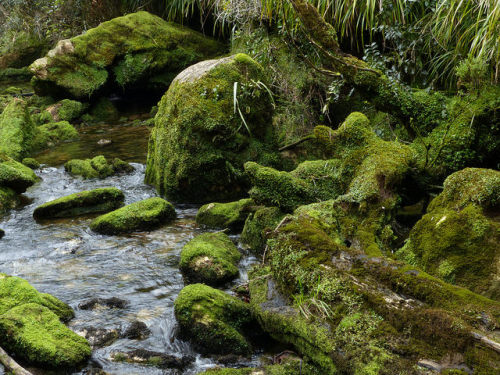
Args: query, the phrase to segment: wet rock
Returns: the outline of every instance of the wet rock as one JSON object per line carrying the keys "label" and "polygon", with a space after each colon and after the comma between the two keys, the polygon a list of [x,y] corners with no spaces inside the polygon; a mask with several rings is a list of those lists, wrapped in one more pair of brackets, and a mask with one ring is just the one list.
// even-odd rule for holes
{"label": "wet rock", "polygon": [[100,348],[111,345],[115,341],[120,337],[120,332],[116,329],[107,329],[92,327],[88,327],[79,332],[79,334],[86,338],[92,348]]}
{"label": "wet rock", "polygon": [[76,193],[45,203],[34,210],[33,215],[34,219],[43,219],[69,217],[93,213],[100,213],[110,211],[123,205],[124,199],[124,195],[118,188],[99,188],[93,190]]}
{"label": "wet rock", "polygon": [[132,89],[158,89],[164,92],[174,75],[190,64],[205,58],[221,53],[223,48],[219,43],[185,27],[165,21],[158,17],[146,12],[137,12],[102,23],[97,27],[71,39],[59,41],[55,48],[48,52],[46,56],[35,61],[30,67],[34,75],[33,85],[37,94],[41,96],[49,95],[87,99],[108,87]]}
{"label": "wet rock", "polygon": [[142,201],[136,202],[101,216],[94,220],[91,224],[91,229],[99,233],[106,234],[114,234],[138,231],[139,230],[150,230],[175,219],[176,217],[175,209],[171,203],[161,198],[156,197],[147,199]]}
{"label": "wet rock", "polygon": [[221,291],[202,284],[191,284],[182,289],[174,304],[175,315],[180,327],[181,337],[188,339],[197,349],[206,354],[230,354],[245,355],[251,353],[251,345],[245,336],[245,332],[256,331],[257,326],[252,316],[249,306],[241,301]]}
{"label": "wet rock", "polygon": [[223,229],[228,228],[233,231],[238,231],[242,229],[245,220],[250,213],[253,202],[251,199],[243,199],[238,201],[226,203],[210,203],[202,206],[198,211],[196,217],[196,223],[212,229]]}
{"label": "wet rock", "polygon": [[100,146],[107,146],[112,144],[112,141],[108,139],[101,139],[96,143]]}
{"label": "wet rock", "polygon": [[30,154],[32,142],[36,129],[31,119],[26,102],[20,99],[14,98],[9,103],[0,115],[0,153],[3,153],[12,158],[19,161]]}
{"label": "wet rock", "polygon": [[0,337],[2,337],[2,348],[31,364],[49,368],[68,367],[74,367],[88,359],[91,353],[91,348],[86,340],[69,329],[61,323],[58,316],[48,308],[35,303],[26,303],[15,307],[0,315]]}
{"label": "wet rock", "polygon": [[126,329],[121,335],[122,338],[127,338],[133,340],[143,340],[148,337],[151,333],[150,329],[147,326],[144,322],[138,321],[133,321]]}
{"label": "wet rock", "polygon": [[25,192],[27,188],[35,184],[39,179],[33,171],[33,170],[14,160],[1,152],[0,153],[0,188],[7,188],[11,189],[17,193],[21,193]]}
{"label": "wet rock", "polygon": [[216,233],[205,233],[195,237],[184,246],[181,252],[180,267],[181,271],[187,282],[192,283],[201,282],[210,285],[215,286],[223,284],[237,277],[239,273],[237,265],[241,257],[241,254],[228,236],[221,232]]}
{"label": "wet rock", "polygon": [[87,159],[83,160],[79,159],[74,159],[67,162],[64,166],[67,172],[74,176],[79,176],[85,179],[98,178],[105,178],[118,173],[129,173],[133,171],[134,167],[118,158],[113,159],[110,163],[102,154],[91,159]]}
{"label": "wet rock", "polygon": [[4,230],[0,229],[0,239],[4,237],[5,233],[5,231]]}
{"label": "wet rock", "polygon": [[128,301],[121,299],[117,297],[112,297],[108,298],[93,298],[87,301],[81,303],[77,306],[83,310],[94,310],[100,308],[115,308],[122,309],[128,307]]}
{"label": "wet rock", "polygon": [[68,305],[55,297],[49,294],[39,292],[25,280],[21,278],[0,273],[0,316],[13,308],[25,304],[32,304],[32,303],[46,307],[64,321],[68,321],[74,317],[74,312]]}
{"label": "wet rock", "polygon": [[190,356],[177,357],[169,354],[141,349],[137,349],[129,352],[115,352],[111,354],[112,361],[132,363],[155,366],[164,369],[183,369],[189,365],[194,361],[194,358]]}
{"label": "wet rock", "polygon": [[[160,102],[149,144],[146,177],[146,181],[155,186],[162,195],[179,202],[201,202],[225,201],[241,198],[249,185],[243,171],[244,162],[250,160],[258,160],[264,163],[276,165],[280,163],[280,156],[275,152],[271,122],[273,109],[266,90],[253,86],[252,81],[265,81],[263,68],[248,56],[243,54],[240,54],[215,60],[208,60],[194,65],[181,72],[174,80]],[[234,115],[234,98],[235,82],[237,82],[237,94],[239,106],[250,110],[244,115],[245,125],[240,116]],[[261,93],[247,96],[241,94],[245,88]]]}

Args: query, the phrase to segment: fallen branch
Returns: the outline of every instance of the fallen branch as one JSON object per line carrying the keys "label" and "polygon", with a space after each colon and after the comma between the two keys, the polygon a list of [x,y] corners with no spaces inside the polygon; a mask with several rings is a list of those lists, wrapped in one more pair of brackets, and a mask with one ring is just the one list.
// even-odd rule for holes
{"label": "fallen branch", "polygon": [[315,138],[314,135],[309,135],[305,137],[300,139],[299,140],[292,143],[284,146],[278,149],[280,152],[283,151],[293,148],[298,145],[304,142]]}
{"label": "fallen branch", "polygon": [[33,374],[26,370],[18,364],[0,347],[0,363],[2,364],[15,375],[31,375]]}

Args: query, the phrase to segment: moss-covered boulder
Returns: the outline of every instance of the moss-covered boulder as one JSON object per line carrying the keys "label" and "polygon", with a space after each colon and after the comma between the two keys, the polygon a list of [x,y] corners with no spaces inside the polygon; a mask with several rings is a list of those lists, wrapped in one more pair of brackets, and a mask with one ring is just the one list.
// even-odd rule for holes
{"label": "moss-covered boulder", "polygon": [[91,159],[74,159],[65,163],[64,167],[67,172],[74,176],[79,176],[85,179],[98,178],[105,178],[118,173],[129,173],[133,171],[134,167],[120,159],[116,158],[109,162],[102,154]]}
{"label": "moss-covered boulder", "polygon": [[202,206],[198,211],[196,217],[196,223],[212,229],[229,229],[235,231],[241,230],[246,219],[250,212],[254,202],[250,199],[242,199],[238,201],[226,203],[210,203]]}
{"label": "moss-covered boulder", "polygon": [[26,303],[13,308],[0,315],[0,337],[2,337],[2,348],[31,364],[52,368],[73,367],[87,360],[91,354],[91,348],[86,340],[72,331],[59,321],[59,317],[46,307],[35,303]]}
{"label": "moss-covered boulder", "polygon": [[53,122],[36,127],[32,148],[33,151],[39,151],[53,146],[59,143],[64,141],[68,141],[78,139],[79,135],[76,129],[67,121],[62,121],[58,122]]}
{"label": "moss-covered boulder", "polygon": [[40,166],[40,164],[36,159],[32,158],[25,158],[22,160],[22,164],[34,170],[34,169],[38,169]]}
{"label": "moss-covered boulder", "polygon": [[46,108],[45,111],[49,113],[52,118],[54,122],[66,121],[70,122],[80,117],[84,112],[87,107],[87,105],[78,101],[68,99],[64,99]]}
{"label": "moss-covered boulder", "polygon": [[17,193],[21,193],[25,192],[27,188],[35,184],[39,179],[33,171],[33,170],[0,152],[0,188],[7,188],[11,189]]}
{"label": "moss-covered boulder", "polygon": [[186,280],[191,283],[195,283],[199,282],[214,286],[223,284],[237,277],[239,273],[237,265],[241,257],[241,254],[228,236],[221,232],[216,233],[205,233],[195,237],[186,244],[181,251],[180,266],[181,271]]}
{"label": "moss-covered boulder", "polygon": [[0,217],[1,217],[11,209],[15,208],[20,202],[19,203],[19,198],[14,190],[4,187],[0,186]]}
{"label": "moss-covered boulder", "polygon": [[2,229],[0,229],[0,239],[4,237],[5,235],[5,231]]}
{"label": "moss-covered boulder", "polygon": [[0,115],[0,151],[17,160],[21,160],[28,155],[31,150],[32,143],[35,131],[35,127],[31,119],[26,102],[16,98],[11,100]]}
{"label": "moss-covered boulder", "polygon": [[500,261],[500,221],[498,217],[500,206],[500,171],[487,169],[466,168],[449,176],[445,181],[443,191],[430,204],[425,215],[414,226],[404,247],[397,254],[411,264],[417,265],[428,272],[445,280],[465,287],[500,301],[500,272],[497,265]]}
{"label": "moss-covered boulder", "polygon": [[224,49],[219,43],[185,27],[165,21],[149,13],[141,11],[101,23],[98,27],[89,30],[83,34],[67,40],[62,40],[44,57],[35,61],[30,67],[34,75],[33,84],[38,95],[54,95],[86,99],[109,86],[119,87],[127,89],[138,88],[165,90],[175,75],[187,66],[203,59],[220,54]]}
{"label": "moss-covered boulder", "polygon": [[191,284],[182,289],[174,304],[175,315],[181,330],[181,336],[191,341],[194,346],[203,353],[210,354],[250,354],[251,346],[243,333],[247,330],[252,329],[253,320],[249,306],[243,302],[221,291],[202,284]]}
{"label": "moss-covered boulder", "polygon": [[91,223],[91,229],[102,234],[114,234],[130,232],[141,230],[151,230],[176,218],[176,214],[174,206],[170,203],[162,198],[156,197],[133,203],[104,215],[100,216]]}
{"label": "moss-covered boulder", "polygon": [[14,307],[29,303],[34,303],[46,307],[58,316],[62,321],[67,321],[74,317],[74,312],[68,305],[51,295],[39,292],[25,280],[21,278],[0,273],[0,316]]}
{"label": "moss-covered boulder", "polygon": [[118,208],[123,205],[124,199],[124,195],[122,191],[116,188],[99,188],[93,190],[76,193],[45,203],[34,210],[33,215],[34,219],[43,219],[69,217],[93,213],[101,213],[111,211]]}
{"label": "moss-covered boulder", "polygon": [[146,181],[156,186],[159,192],[176,201],[198,202],[225,201],[242,197],[248,186],[243,171],[244,161],[253,160],[266,164],[277,164],[279,159],[273,148],[272,121],[272,103],[267,91],[259,82],[265,81],[263,68],[247,55],[239,54],[215,60],[204,61],[186,69],[175,78],[169,89],[160,102],[149,144],[146,177]]}
{"label": "moss-covered boulder", "polygon": [[263,207],[258,209],[253,213],[250,214],[246,220],[244,226],[240,239],[243,245],[248,246],[254,254],[261,255],[264,251],[267,240],[267,232],[274,230],[285,215],[278,207]]}

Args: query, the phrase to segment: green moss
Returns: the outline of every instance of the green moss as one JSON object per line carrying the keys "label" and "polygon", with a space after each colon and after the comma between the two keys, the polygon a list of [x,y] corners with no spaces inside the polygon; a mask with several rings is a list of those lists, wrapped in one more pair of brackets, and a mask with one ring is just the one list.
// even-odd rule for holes
{"label": "green moss", "polygon": [[0,217],[2,217],[5,213],[11,209],[16,207],[20,202],[18,197],[15,191],[9,188],[4,187],[0,186]]}
{"label": "green moss", "polygon": [[27,188],[35,184],[39,179],[33,171],[29,168],[0,152],[0,187],[10,188],[16,192],[21,193],[25,192]]}
{"label": "green moss", "polygon": [[115,234],[140,230],[151,230],[176,218],[175,208],[168,201],[156,197],[133,203],[104,215],[100,216],[91,223],[91,229],[97,232],[105,234]]}
{"label": "green moss", "polygon": [[32,158],[25,158],[22,160],[22,164],[32,169],[38,169],[40,166],[40,164],[36,159]]}
{"label": "green moss", "polygon": [[58,316],[44,306],[34,303],[28,303],[14,307],[0,316],[0,335],[4,338],[1,345],[8,351],[33,364],[51,368],[76,366],[90,357],[91,351],[90,346],[86,340],[69,329],[60,322]]}
{"label": "green moss", "polygon": [[124,195],[118,188],[99,188],[88,191],[84,191],[66,196],[43,204],[35,209],[33,213],[34,218],[39,219],[49,218],[70,217],[92,213],[99,213],[111,211],[123,205],[124,199]]}
{"label": "green moss", "polygon": [[105,178],[118,173],[131,173],[134,169],[131,165],[117,158],[116,158],[110,163],[102,154],[91,159],[87,159],[83,160],[79,159],[74,159],[67,162],[64,167],[66,171],[74,176],[80,176],[85,179],[98,178]]}
{"label": "green moss", "polygon": [[35,128],[30,116],[26,102],[19,99],[12,99],[0,115],[0,151],[17,160],[22,160],[22,158],[28,156],[31,149]]}
{"label": "green moss", "polygon": [[264,250],[267,239],[266,232],[273,230],[283,218],[284,214],[278,207],[265,207],[257,210],[249,215],[245,222],[243,230],[241,234],[240,241],[251,249],[254,254],[261,255]]}
{"label": "green moss", "polygon": [[64,99],[54,105],[54,109],[56,113],[54,120],[57,121],[67,121],[69,122],[81,116],[87,107],[88,106],[78,101],[68,99]]}
{"label": "green moss", "polygon": [[281,359],[280,364],[271,365],[267,365],[257,368],[217,368],[206,370],[198,375],[295,375],[299,374],[308,375],[317,375],[322,374],[317,369],[295,357]]}
{"label": "green moss", "polygon": [[32,74],[27,67],[23,67],[25,68],[12,68],[0,69],[0,81],[28,81],[32,78]]}
{"label": "green moss", "polygon": [[[236,199],[242,196],[247,188],[247,181],[242,170],[244,162],[248,160],[260,160],[266,163],[276,164],[279,160],[278,154],[273,151],[273,142],[271,122],[272,108],[267,91],[251,81],[265,81],[263,68],[251,59],[235,61],[234,56],[222,59],[202,62],[187,69],[178,76],[160,102],[149,144],[146,177],[146,181],[156,186],[160,193],[177,201],[201,202]],[[234,92],[235,82],[237,82],[237,98],[246,126],[240,115],[234,113]]]}
{"label": "green moss", "polygon": [[246,330],[255,328],[250,309],[245,303],[223,292],[202,284],[191,284],[182,289],[174,304],[174,311],[183,336],[187,338],[200,350],[204,353],[217,354],[250,354],[251,346],[243,334]]}
{"label": "green moss", "polygon": [[68,305],[51,295],[44,293],[40,293],[25,280],[21,278],[0,273],[0,315],[4,314],[14,307],[29,303],[34,303],[45,307],[49,309],[64,321],[69,320],[74,317],[73,311]]}
{"label": "green moss", "polygon": [[208,228],[216,229],[219,228],[228,228],[232,230],[240,230],[250,212],[253,202],[251,199],[243,199],[238,201],[226,203],[210,203],[203,206],[198,210],[196,217],[196,221],[198,225],[202,225]]}
{"label": "green moss", "polygon": [[223,284],[237,277],[239,273],[237,265],[241,257],[241,255],[236,247],[228,236],[221,232],[216,233],[207,233],[197,236],[186,244],[181,251],[180,266],[181,271],[186,279],[192,283],[199,282],[214,286]]}
{"label": "green moss", "polygon": [[112,102],[108,98],[102,97],[90,108],[90,114],[92,117],[93,121],[98,122],[114,121],[118,119],[119,115],[118,111]]}
{"label": "green moss", "polygon": [[59,143],[64,141],[68,141],[78,139],[79,135],[77,131],[69,122],[65,121],[61,121],[59,122],[53,122],[39,126],[35,129],[35,136],[33,142],[33,150],[36,151],[42,150],[46,148],[51,147]]}
{"label": "green moss", "polygon": [[[97,27],[67,41],[63,41],[43,59],[36,60],[30,67],[35,75],[33,82],[35,89],[38,93],[54,93],[81,98],[87,98],[95,94],[106,85],[144,87],[144,82],[151,82],[153,87],[160,81],[159,76],[165,77],[161,88],[165,90],[173,76],[187,66],[208,57],[220,54],[223,48],[219,43],[185,27],[172,23],[166,22],[160,18],[146,12],[137,12],[102,23]],[[115,74],[107,74],[111,70]]]}

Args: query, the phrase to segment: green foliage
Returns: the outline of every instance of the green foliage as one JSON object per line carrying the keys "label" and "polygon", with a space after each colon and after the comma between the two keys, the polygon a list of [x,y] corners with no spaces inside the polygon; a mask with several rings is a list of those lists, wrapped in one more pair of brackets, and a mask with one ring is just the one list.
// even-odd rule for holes
{"label": "green foliage", "polygon": [[255,330],[255,324],[249,306],[237,299],[221,291],[202,284],[191,284],[182,289],[174,304],[174,311],[183,336],[187,338],[200,350],[204,353],[213,354],[226,354],[231,353],[243,355],[250,353],[251,347],[243,333],[248,329]]}
{"label": "green foliage", "polygon": [[72,217],[85,214],[107,212],[116,209],[123,205],[124,199],[124,195],[119,189],[113,188],[100,188],[89,191],[84,191],[66,196],[43,204],[35,209],[33,213],[34,218],[38,219],[67,217]]}
{"label": "green foliage", "polygon": [[205,233],[198,236],[188,242],[182,249],[179,266],[184,276],[190,284],[198,282],[213,286],[220,285],[237,277],[239,273],[237,265],[241,257],[241,255],[236,247],[228,236],[221,232],[215,233]]}
{"label": "green foliage", "polygon": [[175,208],[171,203],[161,198],[156,197],[133,203],[104,215],[97,217],[90,225],[92,230],[104,234],[115,234],[145,230],[151,230],[176,218]]}

